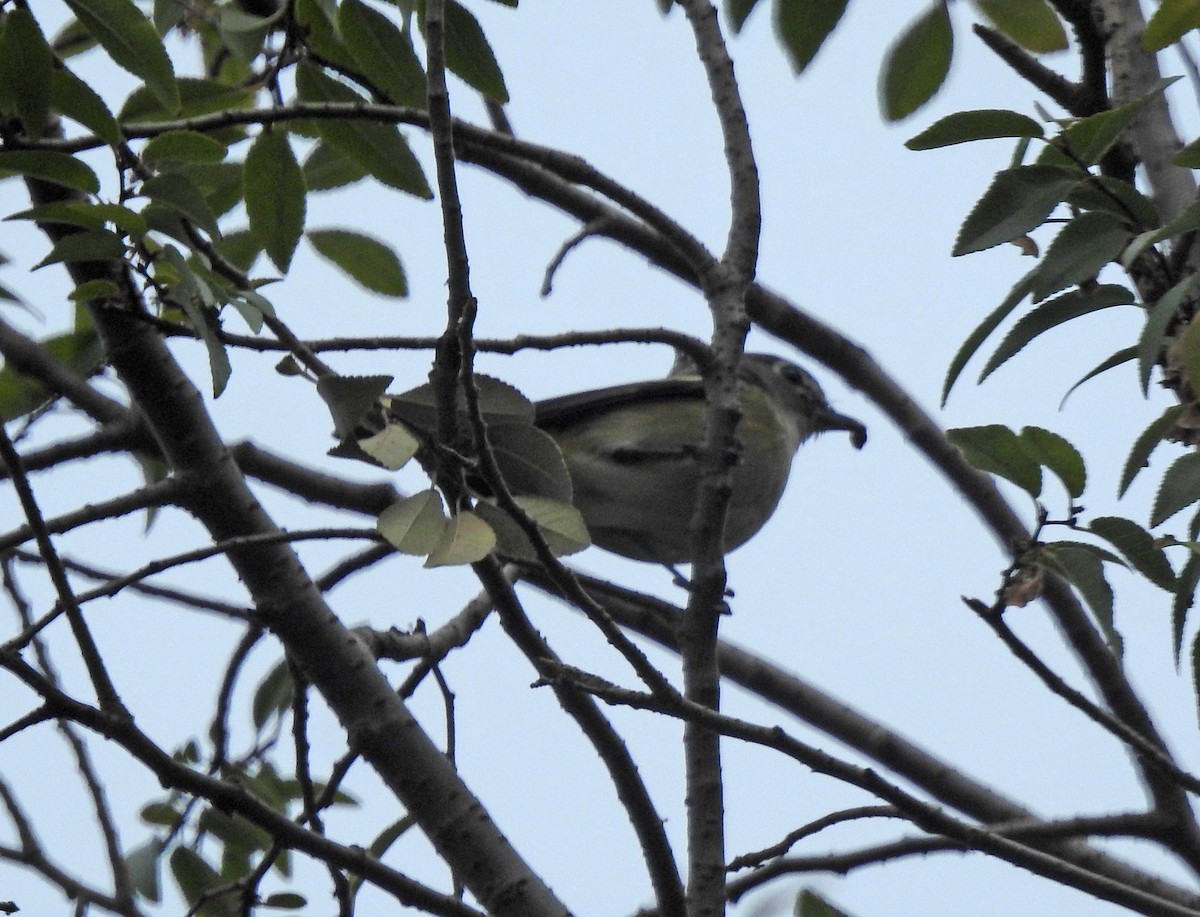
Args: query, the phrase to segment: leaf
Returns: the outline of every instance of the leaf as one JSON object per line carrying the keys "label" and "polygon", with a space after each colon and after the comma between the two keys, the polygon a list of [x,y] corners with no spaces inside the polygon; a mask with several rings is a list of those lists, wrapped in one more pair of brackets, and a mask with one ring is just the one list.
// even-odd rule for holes
{"label": "leaf", "polygon": [[1073,500],[1078,499],[1083,493],[1086,483],[1086,471],[1083,457],[1073,445],[1064,438],[1050,431],[1038,427],[1026,426],[1021,430],[1020,439],[1027,452],[1043,466],[1049,469],[1058,477]]}
{"label": "leaf", "polygon": [[735,34],[740,32],[746,20],[757,4],[759,0],[731,0],[725,6],[725,10],[731,29]]}
{"label": "leaf", "polygon": [[1031,291],[1033,279],[1036,273],[1036,269],[1027,274],[1016,283],[1002,303],[986,317],[968,336],[954,356],[948,369],[942,392],[941,405],[944,407],[953,386],[968,362],[983,342]]}
{"label": "leaf", "polygon": [[122,140],[122,133],[116,119],[100,95],[73,72],[65,68],[56,68],[52,73],[50,86],[53,105],[63,116],[75,121],[93,132],[111,146],[118,146]]}
{"label": "leaf", "polygon": [[282,717],[290,709],[294,691],[294,683],[286,660],[282,660],[273,667],[259,683],[254,693],[252,701],[252,719],[256,732],[261,735],[267,724],[275,717]]}
{"label": "leaf", "polygon": [[469,564],[482,559],[496,547],[496,535],[483,519],[471,511],[463,511],[451,517],[439,542],[430,553],[423,565],[428,568],[440,566]]}
{"label": "leaf", "polygon": [[[581,514],[572,504],[547,498],[522,495],[514,498],[524,512],[537,523],[539,532],[551,553],[557,557],[575,553],[590,545],[591,541]],[[493,530],[497,538],[496,550],[507,557],[533,562],[539,559],[532,543],[521,526],[503,510],[490,501],[481,501],[475,505],[475,511]]]}
{"label": "leaf", "polygon": [[251,233],[257,236],[268,256],[281,272],[286,274],[303,232],[306,209],[306,192],[302,171],[290,145],[285,130],[263,131],[254,142],[247,154],[244,167],[244,197]]}
{"label": "leaf", "polygon": [[277,892],[267,896],[263,902],[263,906],[268,908],[294,910],[305,907],[307,903],[307,899],[303,896],[299,894],[290,892]]}
{"label": "leaf", "polygon": [[[431,199],[432,195],[419,164],[400,133],[395,126],[356,119],[338,120],[322,119],[315,123],[321,139],[361,166],[381,183],[424,199]],[[328,76],[311,63],[303,62],[297,66],[297,87],[302,100],[317,102],[346,102],[363,103],[364,99],[348,87]]]}
{"label": "leaf", "polygon": [[392,380],[392,376],[323,376],[317,380],[316,387],[318,393],[330,410],[334,423],[336,437],[341,438],[349,437],[375,407],[380,397]]}
{"label": "leaf", "polygon": [[[194,904],[209,891],[228,884],[213,867],[194,851],[185,847],[178,847],[171,853],[170,862],[172,874],[184,897],[189,903]],[[210,897],[197,913],[211,917],[235,917],[236,911],[234,896],[227,895],[222,897]]]}
{"label": "leaf", "polygon": [[1054,542],[1044,546],[1039,553],[1040,557],[1047,561],[1077,589],[1105,634],[1111,648],[1120,656],[1123,641],[1113,624],[1113,592],[1103,572],[1103,553],[1094,546],[1075,542]]}
{"label": "leaf", "polygon": [[213,384],[213,397],[218,397],[223,393],[231,375],[232,369],[224,344],[220,339],[215,306],[216,302],[211,290],[205,282],[195,274],[179,252],[172,246],[167,246],[160,254],[173,270],[177,278],[171,289],[171,301],[183,309],[193,328],[200,336],[205,345]]}
{"label": "leaf", "polygon": [[311,192],[337,189],[361,180],[367,176],[368,172],[358,164],[332,147],[319,141],[302,164],[307,188]]}
{"label": "leaf", "polygon": [[[502,104],[509,102],[509,95],[498,63],[482,29],[473,14],[455,0],[446,0],[444,7],[445,31],[445,56],[447,68],[470,86],[493,101]],[[421,26],[424,33],[423,4],[421,10]]]}
{"label": "leaf", "polygon": [[1163,550],[1146,530],[1131,520],[1120,517],[1105,516],[1094,519],[1087,529],[1109,542],[1126,558],[1133,567],[1151,582],[1169,592],[1174,591],[1177,585],[1177,578]]}
{"label": "leaf", "polygon": [[11,99],[25,135],[35,139],[42,137],[48,121],[54,60],[53,54],[35,19],[28,10],[19,7],[11,10],[4,19],[4,28],[0,35],[0,80]]}
{"label": "leaf", "polygon": [[1160,50],[1182,38],[1187,32],[1200,27],[1200,0],[1162,0],[1149,18],[1141,39],[1142,50],[1152,52]]}
{"label": "leaf", "polygon": [[1093,176],[1075,186],[1066,199],[1068,206],[1083,210],[1102,210],[1116,215],[1140,228],[1153,227],[1160,223],[1160,219],[1152,201],[1127,182],[1105,176]]}
{"label": "leaf", "polygon": [[1061,411],[1067,399],[1076,389],[1091,379],[1115,367],[1136,359],[1136,347],[1127,347],[1117,352],[1104,360],[1078,380],[1068,389],[1059,405]]}
{"label": "leaf", "polygon": [[987,425],[976,427],[952,429],[946,432],[947,438],[961,449],[968,462],[980,470],[1000,475],[1023,489],[1035,498],[1040,494],[1042,486],[1041,469],[1039,463],[1030,455],[1014,432],[1003,425]]}
{"label": "leaf", "polygon": [[886,53],[882,67],[879,85],[880,110],[887,121],[898,121],[910,115],[927,102],[939,89],[948,74],[953,52],[953,34],[945,0],[935,0],[928,10],[908,27]]}
{"label": "leaf", "polygon": [[[104,361],[103,347],[94,329],[87,327],[41,341],[41,345],[55,361],[62,363],[71,372],[83,378],[88,378],[101,368]],[[0,367],[0,421],[8,421],[32,412],[57,396],[39,380],[21,374],[8,362]]]}
{"label": "leaf", "polygon": [[[535,412],[534,406],[519,390],[505,382],[477,372],[473,377],[479,397],[480,412],[488,424],[512,423],[532,424]],[[420,430],[431,431],[437,427],[437,403],[433,387],[427,383],[403,393],[388,397],[388,410],[400,419]]]}
{"label": "leaf", "polygon": [[399,258],[391,247],[379,240],[361,233],[342,229],[311,230],[305,235],[318,253],[338,267],[363,287],[378,294],[396,297],[407,297],[408,291],[404,270]]}
{"label": "leaf", "polygon": [[1079,170],[1051,165],[1027,165],[1001,171],[967,217],[960,230],[952,252],[956,256],[984,250],[1023,235],[1040,226],[1059,203],[1063,201],[1082,177]]}
{"label": "leaf", "polygon": [[939,120],[906,142],[906,148],[916,151],[935,149],[962,143],[991,139],[1020,137],[1033,138],[1044,138],[1044,130],[1038,122],[1024,114],[1007,110],[974,110],[954,113]]}
{"label": "leaf", "polygon": [[[849,0],[775,0],[774,11],[775,30],[791,64],[794,74],[798,75],[804,72],[842,17]],[[748,4],[743,4],[744,11],[743,20],[749,12]]]}
{"label": "leaf", "polygon": [[85,261],[106,261],[122,259],[126,253],[125,243],[120,236],[110,231],[101,229],[83,231],[66,235],[55,242],[49,254],[34,266],[33,270],[57,263],[69,263]]}
{"label": "leaf", "polygon": [[1183,637],[1188,613],[1194,604],[1195,591],[1200,579],[1200,556],[1193,553],[1188,555],[1186,562],[1180,572],[1172,606],[1172,629],[1175,664],[1178,670],[1181,659]]}
{"label": "leaf", "polygon": [[386,424],[380,432],[358,440],[357,444],[361,450],[381,466],[390,471],[399,470],[413,458],[420,449],[421,441],[416,437],[401,423],[394,422]]}
{"label": "leaf", "polygon": [[1200,391],[1200,323],[1194,316],[1183,329],[1182,334],[1176,336],[1177,348],[1171,349],[1177,354],[1179,362],[1188,383],[1192,387],[1192,391]]}
{"label": "leaf", "polygon": [[849,913],[836,907],[823,897],[810,889],[804,889],[797,898],[794,909],[794,917],[852,917]]}
{"label": "leaf", "polygon": [[401,32],[388,17],[358,0],[343,0],[338,9],[338,26],[346,50],[351,54],[364,76],[394,104],[424,108],[426,103],[426,80],[424,72],[413,48],[411,37],[407,29]]}
{"label": "leaf", "polygon": [[1122,266],[1128,269],[1149,246],[1173,237],[1200,229],[1200,200],[1193,203],[1174,219],[1162,227],[1144,232],[1132,240],[1121,259]]}
{"label": "leaf", "polygon": [[1181,304],[1190,294],[1200,275],[1191,274],[1171,287],[1158,301],[1150,307],[1138,344],[1139,378],[1143,395],[1147,395],[1151,370],[1161,356],[1167,330],[1175,319]]}
{"label": "leaf", "polygon": [[1149,464],[1149,458],[1153,451],[1164,441],[1166,436],[1174,427],[1183,410],[1182,405],[1173,405],[1147,427],[1137,438],[1124,464],[1118,490],[1118,498],[1123,497],[1136,475]]}
{"label": "leaf", "polygon": [[507,486],[512,493],[536,495],[552,498],[570,504],[573,496],[571,480],[562,453],[552,436],[532,425],[512,423],[490,426],[488,433],[497,464]]}
{"label": "leaf", "polygon": [[1122,286],[1105,284],[1086,291],[1078,289],[1063,294],[1038,306],[1020,319],[1006,336],[980,373],[979,382],[983,381],[1001,365],[1022,349],[1037,336],[1063,323],[1093,312],[1117,306],[1131,304],[1133,295]]}
{"label": "leaf", "polygon": [[1154,501],[1154,505],[1151,515],[1151,526],[1157,526],[1176,513],[1200,499],[1200,453],[1188,453],[1177,459],[1168,469],[1164,475]]}
{"label": "leaf", "polygon": [[1064,50],[1068,47],[1067,37],[1061,21],[1044,0],[975,0],[975,4],[999,31],[1027,50],[1036,53],[1047,53]]}
{"label": "leaf", "polygon": [[127,124],[136,122],[157,121],[177,116],[186,118],[200,116],[230,109],[244,109],[252,107],[255,99],[254,87],[232,86],[215,80],[185,77],[178,80],[177,85],[180,98],[178,112],[165,108],[158,96],[144,87],[140,87],[130,94],[121,107],[119,118],[122,123]]}
{"label": "leaf", "polygon": [[130,0],[63,0],[79,21],[104,49],[116,64],[141,79],[170,113],[177,112],[181,106],[172,63],[152,23]]}
{"label": "leaf", "polygon": [[1043,155],[1047,157],[1064,150],[1069,153],[1071,160],[1086,167],[1098,163],[1119,139],[1121,134],[1140,113],[1149,101],[1161,93],[1180,77],[1162,78],[1144,95],[1115,109],[1104,111],[1076,121],[1052,141],[1052,145]]}
{"label": "leaf", "polygon": [[77,190],[87,194],[97,194],[100,188],[99,180],[95,173],[82,161],[68,154],[45,151],[0,151],[0,178],[13,174],[20,174]]}
{"label": "leaf", "polygon": [[429,489],[390,504],[378,517],[376,527],[385,540],[402,553],[420,556],[427,555],[439,545],[450,524],[445,514],[441,499],[435,490]]}
{"label": "leaf", "polygon": [[1069,221],[1057,235],[1045,253],[1034,283],[1033,296],[1035,302],[1069,286],[1095,278],[1101,269],[1109,263],[1116,262],[1132,235],[1124,221],[1110,213],[1103,211],[1091,211],[1080,214]]}
{"label": "leaf", "polygon": [[158,902],[162,899],[159,880],[159,866],[164,848],[163,842],[152,836],[147,841],[125,854],[123,859],[129,882],[138,894],[150,901]]}
{"label": "leaf", "polygon": [[41,223],[57,223],[89,229],[101,229],[111,225],[123,232],[143,236],[147,230],[146,222],[141,215],[119,204],[74,199],[50,202],[7,216],[5,220],[32,220]]}
{"label": "leaf", "polygon": [[155,203],[163,206],[173,213],[188,220],[214,238],[220,236],[216,218],[204,195],[186,175],[179,172],[168,172],[151,176],[142,182],[139,193]]}
{"label": "leaf", "polygon": [[142,149],[141,157],[146,164],[158,168],[180,162],[214,163],[222,161],[227,156],[227,149],[224,144],[207,135],[188,130],[178,130],[165,132],[149,140]]}

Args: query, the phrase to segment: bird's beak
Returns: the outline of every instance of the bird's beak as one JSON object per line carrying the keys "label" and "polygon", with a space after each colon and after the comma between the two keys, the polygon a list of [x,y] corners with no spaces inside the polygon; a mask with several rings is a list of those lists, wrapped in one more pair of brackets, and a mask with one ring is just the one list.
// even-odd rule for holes
{"label": "bird's beak", "polygon": [[827,407],[814,418],[816,432],[823,432],[829,430],[844,430],[850,433],[852,443],[856,449],[862,449],[867,439],[867,429],[859,420],[838,413]]}

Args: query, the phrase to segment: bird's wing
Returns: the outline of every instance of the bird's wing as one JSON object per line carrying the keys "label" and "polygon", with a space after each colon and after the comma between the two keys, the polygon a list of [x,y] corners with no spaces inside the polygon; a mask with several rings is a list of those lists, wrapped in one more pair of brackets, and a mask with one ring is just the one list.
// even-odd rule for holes
{"label": "bird's wing", "polygon": [[619,406],[646,401],[679,400],[702,400],[704,396],[703,382],[697,378],[668,378],[645,382],[631,383],[590,391],[565,395],[537,402],[535,420],[537,426],[551,430],[597,415]]}

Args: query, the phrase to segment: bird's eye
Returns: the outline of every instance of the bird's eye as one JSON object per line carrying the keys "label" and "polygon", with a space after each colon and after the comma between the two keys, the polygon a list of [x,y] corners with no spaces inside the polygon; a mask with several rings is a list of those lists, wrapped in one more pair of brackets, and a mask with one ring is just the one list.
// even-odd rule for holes
{"label": "bird's eye", "polygon": [[802,387],[807,385],[808,381],[808,376],[803,370],[789,363],[779,363],[779,371],[783,378],[794,386]]}

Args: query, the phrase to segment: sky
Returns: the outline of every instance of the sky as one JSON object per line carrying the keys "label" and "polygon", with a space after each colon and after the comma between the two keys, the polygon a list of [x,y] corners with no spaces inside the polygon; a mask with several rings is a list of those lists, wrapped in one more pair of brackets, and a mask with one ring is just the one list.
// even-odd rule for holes
{"label": "sky", "polygon": [[[1004,140],[915,154],[903,142],[949,111],[1009,107],[1033,115],[1036,97],[969,34],[970,9],[952,5],[958,40],[951,77],[934,103],[899,125],[883,125],[875,98],[883,52],[921,6],[854,3],[807,73],[794,78],[761,9],[731,45],[761,172],[764,220],[759,279],[859,342],[947,427],[992,423],[1045,426],[1069,438],[1089,460],[1088,509],[1144,520],[1167,448],[1118,505],[1115,484],[1130,442],[1168,403],[1156,388],[1145,401],[1129,368],[1106,374],[1058,405],[1074,381],[1138,333],[1134,310],[1110,310],[1044,336],[977,388],[969,368],[943,410],[937,408],[944,372],[960,342],[1030,266],[1013,246],[955,259],[949,255],[958,224],[1012,152]],[[804,445],[780,510],[760,535],[728,558],[733,610],[723,636],[785,667],[1045,815],[1104,814],[1138,807],[1143,795],[1124,753],[1088,722],[1044,692],[961,603],[963,594],[990,601],[1007,561],[955,493],[868,402],[827,371],[815,370],[836,408],[866,422],[871,438],[861,454],[838,434]],[[513,9],[473,2],[503,68],[512,100],[508,112],[519,137],[573,152],[642,194],[718,251],[726,233],[728,187],[718,130],[684,16],[660,17],[653,3],[598,4],[568,0]],[[516,846],[578,914],[628,914],[650,901],[638,854],[606,780],[584,741],[491,620],[470,648],[445,663],[455,697],[460,770]],[[609,242],[589,241],[567,256],[548,298],[538,295],[546,268],[575,225],[476,168],[460,172],[479,336],[657,324],[707,337],[707,310],[699,294]],[[412,293],[404,302],[371,296],[306,252],[283,283],[264,290],[300,335],[437,333],[445,317],[445,265],[435,207],[366,184],[312,201],[309,227],[355,227],[384,237],[402,253]],[[1106,917],[1123,911],[978,855],[939,854],[838,876],[815,874],[746,898],[734,914],[786,914],[795,889],[808,884],[855,916],[898,913]],[[213,692],[238,632],[226,622],[120,597],[91,611],[103,645],[120,659],[115,675],[143,727],[170,747],[206,733]],[[301,461],[371,480],[375,472],[327,457],[331,423],[311,386],[271,372],[272,363],[236,354],[230,388],[209,406],[230,442],[248,437]],[[873,799],[761,751],[726,742],[729,855],[767,846],[807,820]],[[1114,572],[1128,668],[1183,762],[1199,755],[1193,689],[1173,668],[1168,595]],[[437,626],[479,590],[467,569],[424,570],[414,558],[397,557],[331,592],[332,607],[349,624]],[[535,398],[660,375],[671,362],[665,349],[634,345],[480,359],[479,366]],[[100,869],[101,854],[49,816],[79,794],[48,727],[0,746],[0,770],[42,822],[45,844],[72,843]],[[42,319],[7,308],[5,318],[36,334],[51,334],[67,321],[65,276],[52,268],[26,274],[47,246],[30,228],[0,223],[0,250],[13,260],[0,279],[39,309]],[[683,851],[680,727],[642,713],[611,710]],[[166,513],[146,538],[139,518],[63,537],[63,551],[111,567],[154,556],[156,546],[204,543],[196,524]],[[569,609],[527,593],[533,620],[564,659],[630,685],[630,676],[600,638]],[[81,493],[118,493],[137,484],[135,468],[101,459],[34,482],[49,512],[79,503]],[[95,742],[129,848],[148,837],[135,811],[162,791],[114,750]],[[400,813],[363,767],[352,781],[362,807],[330,816],[331,828],[360,842]],[[680,602],[684,598],[660,569],[591,550],[572,560],[582,570]],[[1043,610],[1033,605],[1006,620],[1075,686],[1086,686]],[[331,357],[338,371],[393,373],[397,391],[423,382],[428,356]],[[61,896],[0,862],[0,899],[16,899],[28,914],[66,913]],[[856,757],[772,709],[727,690],[726,709]],[[823,832],[796,852],[819,853],[903,834],[891,823]],[[218,560],[163,580],[238,597],[236,582]],[[262,499],[280,522],[296,529],[331,518],[264,488]],[[343,751],[338,729],[319,708],[313,722],[323,762]],[[428,685],[412,705],[434,736],[441,736],[442,701]],[[393,861],[420,876],[428,855],[419,839],[404,839]],[[184,342],[172,348],[207,393],[203,348]],[[450,101],[460,115],[482,121],[481,105],[457,82]],[[0,182],[0,212],[24,207],[17,182]],[[29,699],[0,692],[3,721],[25,712]],[[117,100],[128,89],[101,67],[96,88]],[[56,643],[65,677],[78,684],[79,670],[60,635]],[[1173,98],[1177,117],[1194,126],[1195,102],[1184,91]],[[306,887],[316,913],[329,909],[319,874]],[[336,552],[304,547],[315,573],[332,564]],[[276,649],[262,646],[251,662],[257,675],[278,661]],[[50,601],[35,570],[22,576],[34,601]],[[789,351],[756,331],[749,349]],[[1061,515],[1067,498],[1050,483],[1045,499]],[[381,912],[382,898],[366,894],[361,913]],[[431,172],[424,136],[408,135]],[[418,475],[403,471],[399,486],[423,487]],[[1032,520],[1029,499],[1013,492],[1014,503]],[[1125,843],[1111,848],[1136,858],[1145,852]],[[674,662],[652,654],[674,676]]]}

